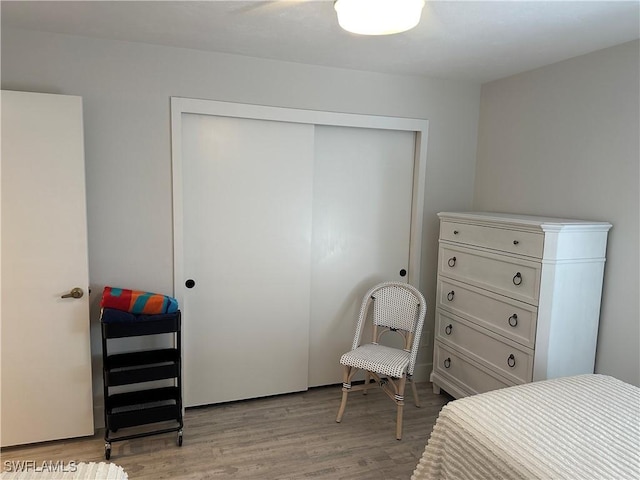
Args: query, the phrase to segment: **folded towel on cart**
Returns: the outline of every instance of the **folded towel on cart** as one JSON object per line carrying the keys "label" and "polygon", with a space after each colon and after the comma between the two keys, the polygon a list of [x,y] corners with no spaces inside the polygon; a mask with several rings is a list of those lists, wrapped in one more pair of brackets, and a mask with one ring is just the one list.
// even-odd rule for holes
{"label": "folded towel on cart", "polygon": [[137,314],[155,314],[174,313],[178,311],[178,303],[175,298],[162,294],[105,286],[100,305],[103,308],[109,308]]}

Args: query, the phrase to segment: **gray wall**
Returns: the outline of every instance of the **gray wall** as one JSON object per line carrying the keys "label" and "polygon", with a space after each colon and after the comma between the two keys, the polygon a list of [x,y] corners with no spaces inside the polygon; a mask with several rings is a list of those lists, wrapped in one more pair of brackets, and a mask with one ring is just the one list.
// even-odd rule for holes
{"label": "gray wall", "polygon": [[482,86],[474,203],[475,210],[511,211],[523,213],[607,221],[614,224],[609,236],[596,364],[596,372],[613,376],[640,386],[639,239],[640,202],[639,99],[640,86],[639,41],[634,41],[497,81]]}
{"label": "gray wall", "polygon": [[[79,95],[83,96],[87,181],[90,276],[92,287],[94,361],[100,357],[99,333],[96,327],[97,305],[104,284],[171,293],[173,286],[172,254],[171,175],[169,97],[177,96],[308,109],[429,119],[429,137],[421,286],[431,308],[435,303],[435,288],[438,224],[436,213],[442,210],[469,209],[472,203],[480,91],[480,85],[424,78],[396,76],[281,62],[207,52],[10,29],[2,29],[2,89]],[[429,310],[422,361],[430,363],[433,325],[433,308]],[[97,397],[101,396],[101,373],[94,368],[94,386]]]}

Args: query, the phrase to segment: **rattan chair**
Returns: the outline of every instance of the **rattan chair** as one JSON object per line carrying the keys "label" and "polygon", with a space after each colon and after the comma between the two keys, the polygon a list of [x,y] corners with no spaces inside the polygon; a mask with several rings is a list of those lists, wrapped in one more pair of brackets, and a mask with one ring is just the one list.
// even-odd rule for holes
{"label": "rattan chair", "polygon": [[[376,385],[371,382],[371,377],[397,405],[396,437],[399,441],[402,437],[402,425],[405,387],[407,381],[411,384],[416,406],[420,407],[416,387],[412,380],[421,334],[426,313],[426,303],[422,294],[414,286],[397,282],[385,282],[375,286],[366,293],[362,303],[353,343],[352,350],[341,356],[340,363],[344,366],[342,398],[336,421],[341,422],[345,409],[349,392],[364,391]],[[403,349],[383,345],[379,343],[383,334],[400,333],[404,345]],[[372,343],[361,343],[361,336],[368,318],[372,320]],[[364,384],[351,385],[352,377],[362,369],[366,375]]]}

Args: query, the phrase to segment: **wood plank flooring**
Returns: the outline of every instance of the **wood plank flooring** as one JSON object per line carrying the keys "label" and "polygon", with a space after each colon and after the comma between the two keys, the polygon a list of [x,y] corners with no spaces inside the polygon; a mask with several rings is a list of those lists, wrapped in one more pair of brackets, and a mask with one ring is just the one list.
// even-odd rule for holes
{"label": "wood plank flooring", "polygon": [[[172,433],[113,443],[111,461],[123,467],[131,480],[158,479],[257,479],[264,480],[287,479],[409,479],[423,451],[440,409],[451,399],[446,394],[434,395],[430,383],[417,384],[422,408],[416,408],[410,394],[405,405],[403,441],[395,440],[395,404],[379,389],[373,389],[365,396],[358,392],[351,395],[341,424],[334,422],[341,396],[341,386],[320,387],[304,392],[223,404],[186,410],[183,447],[177,447],[177,435]],[[14,460],[95,462],[104,461],[104,431],[98,431],[93,437],[51,442],[28,446],[2,449],[2,470],[6,469],[5,462]]]}

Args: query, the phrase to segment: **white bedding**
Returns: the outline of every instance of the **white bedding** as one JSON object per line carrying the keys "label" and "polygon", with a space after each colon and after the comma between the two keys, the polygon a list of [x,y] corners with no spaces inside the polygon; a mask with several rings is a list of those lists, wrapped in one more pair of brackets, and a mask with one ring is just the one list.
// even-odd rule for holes
{"label": "white bedding", "polygon": [[20,465],[16,462],[3,462],[5,468],[10,467],[15,471],[3,471],[0,475],[1,480],[71,480],[127,480],[128,476],[121,466],[111,463],[100,462],[98,463],[93,462],[87,463],[82,462],[76,463],[63,463],[55,461],[45,462],[24,462]]}
{"label": "white bedding", "polygon": [[413,474],[412,480],[545,479],[605,479],[609,480],[640,479],[640,389],[611,377],[600,375],[579,375],[516,386],[456,400],[443,407],[422,457]]}

